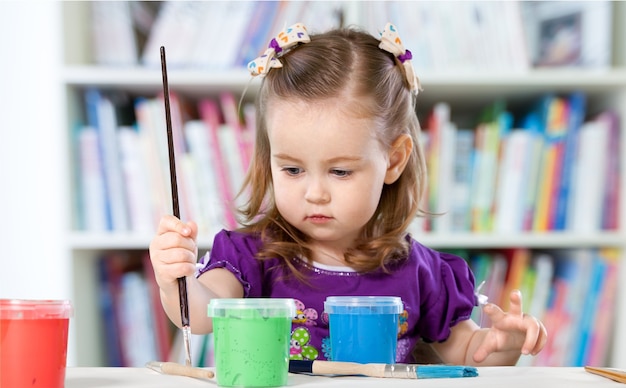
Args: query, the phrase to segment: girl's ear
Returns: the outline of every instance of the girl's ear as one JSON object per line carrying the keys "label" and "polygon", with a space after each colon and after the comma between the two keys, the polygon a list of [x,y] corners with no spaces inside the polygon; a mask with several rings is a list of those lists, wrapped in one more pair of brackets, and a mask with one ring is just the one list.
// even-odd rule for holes
{"label": "girl's ear", "polygon": [[389,163],[384,182],[387,184],[393,184],[400,176],[409,160],[413,147],[413,142],[411,136],[407,134],[402,134],[392,144],[389,150]]}

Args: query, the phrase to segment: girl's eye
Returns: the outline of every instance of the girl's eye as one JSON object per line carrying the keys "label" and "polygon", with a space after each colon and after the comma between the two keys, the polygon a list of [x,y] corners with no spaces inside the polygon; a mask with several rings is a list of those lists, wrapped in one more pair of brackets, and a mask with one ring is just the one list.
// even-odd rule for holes
{"label": "girl's eye", "polygon": [[291,176],[295,176],[301,173],[302,171],[300,168],[296,167],[284,167],[282,170],[286,172],[287,174]]}
{"label": "girl's eye", "polygon": [[338,169],[334,169],[330,171],[332,174],[338,177],[347,177],[351,175],[353,171],[347,170]]}

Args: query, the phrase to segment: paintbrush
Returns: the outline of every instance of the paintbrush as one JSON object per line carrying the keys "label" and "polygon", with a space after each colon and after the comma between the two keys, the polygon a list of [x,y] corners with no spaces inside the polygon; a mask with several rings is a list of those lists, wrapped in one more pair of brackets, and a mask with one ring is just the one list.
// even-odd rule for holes
{"label": "paintbrush", "polygon": [[211,379],[214,377],[214,372],[210,370],[188,366],[177,363],[172,362],[168,362],[150,361],[145,366],[162,374],[175,375],[198,378]]}
{"label": "paintbrush", "polygon": [[[174,147],[173,140],[171,118],[171,113],[169,99],[169,92],[165,53],[165,49],[162,45],[160,48],[165,110],[167,135],[169,156],[170,178],[171,182],[171,190],[173,206],[173,216],[180,218],[176,173]],[[185,277],[177,278],[178,282],[180,310],[181,312],[181,323],[183,335],[186,359],[186,365],[191,367],[191,347],[190,343],[191,333],[189,318],[187,292],[186,281]]]}
{"label": "paintbrush", "polygon": [[349,362],[323,361],[319,360],[312,361],[307,360],[289,360],[289,372],[294,373],[302,373],[332,375],[361,375],[370,377],[389,378],[418,379],[445,378],[472,377],[479,376],[476,367],[467,366],[436,364],[384,364],[374,363],[364,364]]}

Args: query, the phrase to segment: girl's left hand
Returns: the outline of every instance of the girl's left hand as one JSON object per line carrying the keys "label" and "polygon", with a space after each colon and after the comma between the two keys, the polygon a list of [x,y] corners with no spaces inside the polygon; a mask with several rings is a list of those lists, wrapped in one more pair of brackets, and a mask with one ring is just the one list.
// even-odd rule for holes
{"label": "girl's left hand", "polygon": [[495,304],[489,303],[483,307],[484,311],[491,320],[492,325],[483,341],[477,349],[473,357],[476,362],[481,362],[485,360],[490,353],[498,352],[518,351],[525,355],[535,355],[541,351],[545,345],[547,340],[547,332],[543,323],[536,318],[522,312],[522,296],[520,290],[513,290],[510,295],[510,310],[505,312]]}

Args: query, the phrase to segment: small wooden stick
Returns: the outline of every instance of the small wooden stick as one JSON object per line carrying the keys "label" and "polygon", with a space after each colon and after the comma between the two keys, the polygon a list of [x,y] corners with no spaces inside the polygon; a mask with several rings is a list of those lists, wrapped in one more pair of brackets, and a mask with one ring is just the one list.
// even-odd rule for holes
{"label": "small wooden stick", "polygon": [[146,364],[147,367],[161,373],[171,375],[176,375],[196,378],[211,379],[214,377],[214,372],[206,369],[188,366],[173,362],[163,362],[153,361]]}

